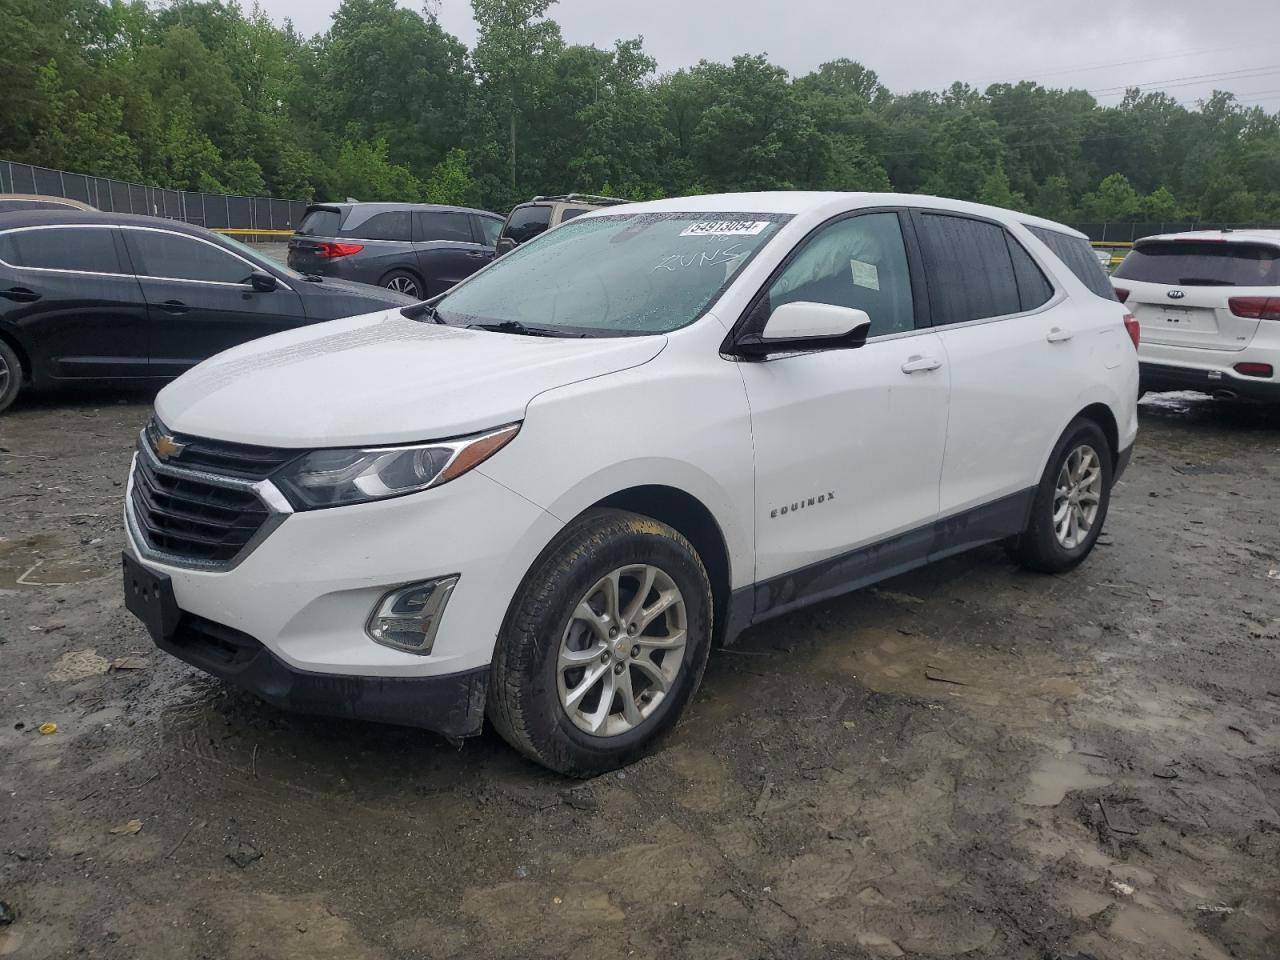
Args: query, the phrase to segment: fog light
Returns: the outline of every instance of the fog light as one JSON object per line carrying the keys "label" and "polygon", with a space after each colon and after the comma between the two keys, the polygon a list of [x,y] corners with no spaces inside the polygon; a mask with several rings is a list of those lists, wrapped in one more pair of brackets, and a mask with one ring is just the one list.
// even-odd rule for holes
{"label": "fog light", "polygon": [[1266,378],[1272,377],[1274,371],[1272,365],[1264,363],[1250,362],[1242,362],[1234,365],[1235,372],[1243,376]]}
{"label": "fog light", "polygon": [[425,655],[431,652],[438,626],[446,604],[459,579],[458,575],[445,577],[400,587],[385,594],[374,608],[366,627],[367,634],[377,643],[409,652]]}

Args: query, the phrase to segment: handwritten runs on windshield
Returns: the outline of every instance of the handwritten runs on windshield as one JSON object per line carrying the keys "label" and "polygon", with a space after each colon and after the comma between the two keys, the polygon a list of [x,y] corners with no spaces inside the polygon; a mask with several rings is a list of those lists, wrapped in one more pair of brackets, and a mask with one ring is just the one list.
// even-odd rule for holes
{"label": "handwritten runs on windshield", "polygon": [[733,262],[745,256],[747,252],[740,243],[733,243],[715,248],[714,250],[688,254],[672,254],[664,257],[651,269],[655,271],[664,269],[673,272],[683,268],[709,266],[713,266]]}

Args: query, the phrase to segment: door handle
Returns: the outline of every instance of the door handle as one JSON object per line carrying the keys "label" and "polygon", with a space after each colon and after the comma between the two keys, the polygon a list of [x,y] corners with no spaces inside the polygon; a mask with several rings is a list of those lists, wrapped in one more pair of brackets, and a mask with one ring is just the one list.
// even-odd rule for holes
{"label": "door handle", "polygon": [[938,369],[942,366],[942,361],[932,357],[913,356],[903,363],[901,367],[902,372],[906,374],[913,374],[919,372],[926,372]]}
{"label": "door handle", "polygon": [[491,254],[484,252],[469,252],[464,255],[469,258],[482,259],[490,258]]}
{"label": "door handle", "polygon": [[35,302],[41,298],[40,294],[27,288],[15,287],[0,293],[5,298],[14,302],[25,303]]}
{"label": "door handle", "polygon": [[1051,343],[1065,342],[1071,340],[1073,336],[1073,332],[1057,327],[1052,327],[1046,336],[1046,340]]}
{"label": "door handle", "polygon": [[187,313],[189,309],[187,305],[183,302],[178,300],[166,300],[159,305],[164,312],[175,315],[179,315]]}

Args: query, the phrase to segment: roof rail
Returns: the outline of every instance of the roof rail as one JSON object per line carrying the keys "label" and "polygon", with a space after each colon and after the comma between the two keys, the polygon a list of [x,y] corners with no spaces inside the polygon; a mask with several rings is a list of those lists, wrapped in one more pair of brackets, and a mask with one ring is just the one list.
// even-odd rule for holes
{"label": "roof rail", "polygon": [[599,205],[608,205],[625,204],[633,201],[623,199],[596,195],[576,193],[555,195],[536,196],[529,202],[558,201],[581,201]]}

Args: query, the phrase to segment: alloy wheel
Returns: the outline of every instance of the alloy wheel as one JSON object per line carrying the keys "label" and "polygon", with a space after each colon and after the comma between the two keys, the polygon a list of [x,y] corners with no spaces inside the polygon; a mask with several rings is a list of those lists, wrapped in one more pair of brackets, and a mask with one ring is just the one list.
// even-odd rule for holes
{"label": "alloy wheel", "polygon": [[386,287],[395,291],[414,297],[420,296],[417,284],[411,277],[403,276],[396,276],[387,281]]}
{"label": "alloy wheel", "polygon": [[687,615],[684,597],[670,576],[654,565],[636,564],[615,569],[592,586],[578,602],[561,639],[556,671],[560,702],[570,720],[582,731],[600,737],[618,736],[643,724],[655,711],[672,688],[684,662],[687,643]]}
{"label": "alloy wheel", "polygon": [[1071,451],[1061,467],[1056,483],[1053,504],[1053,520],[1055,535],[1060,545],[1067,550],[1075,549],[1087,539],[1097,519],[1102,493],[1102,468],[1100,458],[1092,446],[1083,443]]}
{"label": "alloy wheel", "polygon": [[0,398],[3,398],[10,386],[10,382],[13,374],[7,361],[3,355],[0,355]]}

